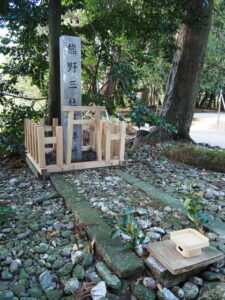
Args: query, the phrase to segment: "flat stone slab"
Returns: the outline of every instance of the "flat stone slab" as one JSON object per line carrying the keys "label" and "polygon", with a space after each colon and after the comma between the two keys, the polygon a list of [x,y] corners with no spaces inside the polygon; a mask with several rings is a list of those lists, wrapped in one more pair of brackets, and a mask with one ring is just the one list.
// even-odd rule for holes
{"label": "flat stone slab", "polygon": [[[125,172],[120,171],[115,173],[130,184],[138,188],[152,198],[152,199],[160,202],[166,206],[170,206],[171,208],[175,208],[182,212],[183,214],[187,215],[187,211],[183,206],[183,202],[178,199],[161,190],[156,188],[152,185],[137,178]],[[219,235],[225,235],[225,224],[221,219],[217,218],[213,219],[210,219],[209,222],[204,224],[204,226],[206,229]]]}
{"label": "flat stone slab", "polygon": [[106,263],[118,276],[122,278],[126,278],[138,275],[144,268],[144,266],[140,259],[129,249],[124,249],[124,245],[120,239],[112,239],[111,236],[112,229],[101,219],[101,215],[96,212],[91,206],[83,197],[83,196],[77,193],[73,185],[68,182],[60,175],[51,175],[50,179],[53,185],[60,195],[64,198],[66,205],[73,213],[77,222],[84,224],[87,232],[91,240],[95,239],[95,243],[96,249],[99,255],[103,258]]}
{"label": "flat stone slab", "polygon": [[164,287],[169,288],[179,284],[180,283],[185,281],[190,277],[196,276],[198,274],[203,271],[204,268],[197,269],[193,270],[180,274],[176,275],[172,275],[165,266],[162,265],[155,257],[151,256],[150,256],[146,259],[145,264],[146,266],[151,272],[157,281],[163,285]]}
{"label": "flat stone slab", "polygon": [[165,240],[160,242],[156,242],[148,245],[148,249],[151,254],[174,275],[180,274],[192,270],[200,268],[205,267],[218,261],[222,260],[224,257],[223,253],[222,253],[213,247],[209,246],[209,247],[202,248],[201,255],[196,256],[187,258],[182,256],[176,249],[176,245],[173,241],[169,240]]}
{"label": "flat stone slab", "polygon": [[146,182],[142,181],[134,176],[130,175],[129,174],[125,172],[119,171],[120,172],[116,172],[116,174],[129,183],[138,188],[144,192],[148,195],[154,200],[160,201],[162,203],[166,206],[169,206],[180,210],[181,212],[186,213],[186,209],[183,207],[183,203],[178,199],[174,197],[173,197],[150,184]]}

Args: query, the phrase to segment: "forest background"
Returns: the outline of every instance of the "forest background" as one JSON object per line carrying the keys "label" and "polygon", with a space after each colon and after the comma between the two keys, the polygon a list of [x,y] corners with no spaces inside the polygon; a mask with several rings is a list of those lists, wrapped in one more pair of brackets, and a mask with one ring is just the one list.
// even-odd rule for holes
{"label": "forest background", "polygon": [[[1,5],[1,13],[0,26],[8,32],[1,37],[0,51],[4,56],[4,60],[1,64],[0,91],[1,118],[0,149],[3,153],[8,152],[20,151],[23,137],[22,133],[23,118],[37,118],[47,112],[52,116],[59,114],[56,103],[59,103],[59,85],[56,78],[51,78],[59,73],[56,46],[60,34],[80,36],[82,41],[82,105],[105,105],[109,113],[115,116],[122,111],[130,110],[133,114],[133,121],[139,125],[143,123],[142,116],[153,110],[159,110],[162,105],[169,83],[168,78],[175,63],[174,58],[179,48],[181,24],[185,24],[191,28],[210,27],[206,56],[204,60],[203,70],[198,70],[201,74],[201,79],[197,94],[193,102],[198,108],[216,109],[219,92],[224,89],[225,53],[225,37],[224,33],[225,19],[225,4],[223,0],[208,1],[204,0],[171,0],[150,1],[140,0],[103,0],[58,1],[22,0],[14,1],[2,0]],[[211,9],[213,14],[211,24],[209,16],[206,23],[202,11]],[[179,125],[179,121],[168,118],[169,122],[177,127],[185,128],[184,124]],[[185,136],[189,129],[189,124],[185,133],[179,132]],[[193,111],[188,118],[192,119]],[[186,60],[191,62],[191,56]]]}

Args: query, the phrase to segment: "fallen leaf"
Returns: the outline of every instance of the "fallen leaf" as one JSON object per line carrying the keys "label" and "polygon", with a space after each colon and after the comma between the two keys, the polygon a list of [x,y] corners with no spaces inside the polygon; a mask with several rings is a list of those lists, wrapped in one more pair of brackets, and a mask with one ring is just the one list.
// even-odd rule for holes
{"label": "fallen leaf", "polygon": [[94,238],[91,243],[91,244],[87,246],[88,251],[91,253],[93,253],[94,249],[94,244],[95,246],[96,239]]}
{"label": "fallen leaf", "polygon": [[49,232],[47,233],[47,237],[52,237],[58,234],[59,232],[59,230],[55,230],[57,231]]}

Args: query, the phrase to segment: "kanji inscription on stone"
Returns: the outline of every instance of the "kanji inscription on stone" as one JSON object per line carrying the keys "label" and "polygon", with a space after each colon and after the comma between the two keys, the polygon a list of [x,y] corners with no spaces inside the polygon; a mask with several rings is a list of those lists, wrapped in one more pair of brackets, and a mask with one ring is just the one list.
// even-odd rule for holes
{"label": "kanji inscription on stone", "polygon": [[[64,35],[60,37],[60,77],[61,99],[61,106],[81,106],[81,41],[79,37],[69,36]],[[82,136],[81,125],[75,125],[74,128],[72,148],[72,160],[80,161],[82,157]],[[62,112],[61,117],[61,122],[63,127],[64,135],[64,159],[66,159],[67,132],[68,116],[68,112]],[[80,118],[80,113],[75,113],[74,116],[75,120]]]}

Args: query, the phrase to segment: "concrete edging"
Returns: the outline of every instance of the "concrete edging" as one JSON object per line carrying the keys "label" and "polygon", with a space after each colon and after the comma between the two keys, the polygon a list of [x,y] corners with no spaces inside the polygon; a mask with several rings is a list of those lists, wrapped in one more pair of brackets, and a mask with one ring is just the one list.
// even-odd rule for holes
{"label": "concrete edging", "polygon": [[[144,192],[154,200],[156,200],[167,206],[167,205],[173,208],[179,209],[183,214],[187,215],[187,211],[186,210],[183,206],[182,202],[178,199],[161,190],[156,188],[152,185],[141,180],[136,177],[125,172],[120,171],[115,173],[130,184],[138,188],[142,191]],[[225,223],[220,220],[219,218],[214,218],[216,219],[210,219],[209,222],[204,224],[204,226],[206,229],[219,235],[225,235]]]}
{"label": "concrete edging", "polygon": [[112,240],[111,235],[112,229],[101,219],[101,215],[96,212],[91,206],[83,197],[82,195],[78,194],[72,185],[64,179],[62,175],[51,175],[50,178],[51,182],[59,194],[64,198],[67,208],[71,210],[75,217],[76,221],[83,223],[93,223],[88,226],[84,226],[90,238],[96,240],[95,244],[98,254],[103,258],[106,263],[119,277],[123,278],[127,278],[132,276],[136,276],[145,268],[142,262],[130,249],[124,249],[124,245],[121,240],[117,239]]}

